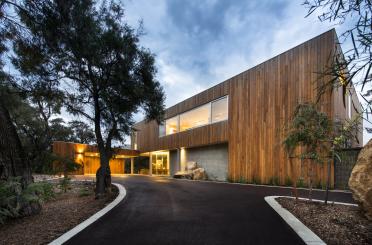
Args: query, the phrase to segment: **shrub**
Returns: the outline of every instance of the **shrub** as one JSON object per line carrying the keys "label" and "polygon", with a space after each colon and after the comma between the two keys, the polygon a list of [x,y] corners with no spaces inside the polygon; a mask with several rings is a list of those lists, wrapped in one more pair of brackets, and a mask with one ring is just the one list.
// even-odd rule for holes
{"label": "shrub", "polygon": [[79,197],[82,197],[91,195],[91,193],[88,188],[82,188],[84,189],[80,189],[79,193]]}
{"label": "shrub", "polygon": [[297,187],[302,188],[304,188],[306,186],[303,178],[299,178],[297,182]]}
{"label": "shrub", "polygon": [[269,181],[269,185],[278,186],[279,184],[279,177],[275,176],[274,176],[270,178]]}
{"label": "shrub", "polygon": [[261,183],[260,179],[256,176],[253,176],[252,179],[252,183],[255,184],[261,184]]}
{"label": "shrub", "polygon": [[285,178],[285,186],[293,186],[293,182],[291,178],[288,176]]}
{"label": "shrub", "polygon": [[21,183],[19,178],[13,178],[6,181],[0,181],[0,223],[4,223],[7,219],[11,218],[15,218],[34,214],[39,213],[41,209],[41,205],[42,201],[48,200],[54,197],[53,186],[49,183],[33,183],[29,185],[24,189],[22,189]]}
{"label": "shrub", "polygon": [[70,187],[71,183],[71,179],[67,177],[64,177],[64,178],[60,180],[59,184],[61,191],[63,191],[65,194],[67,191]]}

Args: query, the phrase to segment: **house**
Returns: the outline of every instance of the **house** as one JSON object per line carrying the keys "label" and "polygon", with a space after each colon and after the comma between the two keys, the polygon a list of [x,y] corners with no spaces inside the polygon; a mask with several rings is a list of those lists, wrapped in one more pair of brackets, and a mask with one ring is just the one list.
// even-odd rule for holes
{"label": "house", "polygon": [[[184,169],[188,161],[196,161],[198,166],[205,169],[209,179],[221,181],[264,183],[271,183],[273,179],[283,184],[293,180],[293,176],[301,176],[306,180],[308,176],[308,162],[288,157],[282,144],[285,134],[285,129],[298,103],[313,102],[317,99],[319,88],[331,79],[331,75],[321,76],[333,63],[334,53],[343,58],[335,30],[332,29],[229,79],[166,109],[164,122],[159,125],[156,121],[142,121],[135,124],[131,140],[131,150],[124,150],[116,154],[110,165],[113,173],[128,173],[124,169],[125,159],[130,159],[131,173],[147,173],[151,175],[172,175]],[[327,90],[318,100],[318,108],[335,121],[343,121],[354,116],[361,107],[354,89],[351,85],[344,107],[342,89]],[[69,154],[86,165],[80,173],[93,174],[99,165],[98,151],[90,146],[55,142],[54,151],[62,155]],[[326,179],[327,167],[319,163],[314,171],[317,183],[324,183]],[[362,145],[362,132],[358,133],[359,142],[350,142],[354,146]],[[334,168],[332,164],[331,173],[331,181],[332,187],[334,182]],[[146,170],[135,167],[144,163]]]}
{"label": "house", "polygon": [[[295,174],[307,178],[308,163],[295,159],[290,160],[283,147],[284,129],[293,114],[294,110],[299,103],[312,102],[316,100],[320,86],[331,80],[331,76],[321,76],[332,64],[333,53],[343,57],[335,30],[332,29],[225,81],[214,86],[167,109],[166,108],[164,124],[159,125],[154,121],[149,122],[143,121],[134,125],[135,131],[132,136],[132,147],[150,159],[150,174],[157,175],[172,175],[176,172],[185,168],[185,164],[189,161],[195,161],[201,167],[205,168],[207,175],[211,179],[223,181],[269,183],[273,179],[277,179],[282,185]],[[342,89],[329,90],[322,95],[319,101],[319,109],[325,113],[334,120],[344,120],[352,117],[356,114],[355,110],[361,107],[354,89],[352,86],[344,107],[342,100]],[[319,163],[315,171],[315,177],[317,181],[324,183],[326,179],[327,168]],[[359,142],[352,142],[353,146],[357,146],[362,143],[362,132],[358,133]],[[334,178],[332,166],[331,183]]]}

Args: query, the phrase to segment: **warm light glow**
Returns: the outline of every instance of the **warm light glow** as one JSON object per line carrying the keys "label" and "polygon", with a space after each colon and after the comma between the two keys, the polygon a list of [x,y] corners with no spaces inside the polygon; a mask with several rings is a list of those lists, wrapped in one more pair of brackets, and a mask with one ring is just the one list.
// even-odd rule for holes
{"label": "warm light glow", "polygon": [[85,152],[85,154],[83,155],[90,157],[99,157],[100,156],[99,153],[89,152]]}

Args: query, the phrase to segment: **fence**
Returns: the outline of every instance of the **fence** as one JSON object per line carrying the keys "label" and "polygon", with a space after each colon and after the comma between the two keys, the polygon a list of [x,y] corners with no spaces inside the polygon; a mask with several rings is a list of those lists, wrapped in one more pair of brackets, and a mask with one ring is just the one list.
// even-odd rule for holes
{"label": "fence", "polygon": [[348,185],[348,181],[353,168],[355,166],[359,152],[363,148],[359,147],[357,148],[352,148],[344,149],[340,150],[339,154],[341,158],[341,163],[337,157],[335,160],[334,172],[335,180],[335,189],[349,189]]}

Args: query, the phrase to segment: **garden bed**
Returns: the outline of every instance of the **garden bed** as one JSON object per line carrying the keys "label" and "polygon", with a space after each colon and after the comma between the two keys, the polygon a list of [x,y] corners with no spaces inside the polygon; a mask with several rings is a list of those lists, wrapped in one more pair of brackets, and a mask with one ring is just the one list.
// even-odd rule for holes
{"label": "garden bed", "polygon": [[276,200],[286,209],[294,215],[325,242],[330,245],[335,244],[343,244],[347,245],[356,244],[361,245],[368,244],[372,244],[372,223],[366,219],[360,211],[358,207],[338,204],[334,204],[330,203],[326,205],[320,202],[312,202],[301,200],[295,201],[294,199],[286,198],[277,198]]}
{"label": "garden bed", "polygon": [[43,203],[41,212],[39,214],[22,218],[9,220],[4,224],[0,226],[0,244],[46,244],[57,238],[64,233],[85,220],[95,213],[103,208],[117,196],[118,192],[117,187],[113,186],[113,190],[111,195],[105,198],[99,200],[95,200],[94,189],[94,184],[91,182],[72,182],[66,194],[56,188],[54,189],[57,193],[55,198],[47,202]]}

